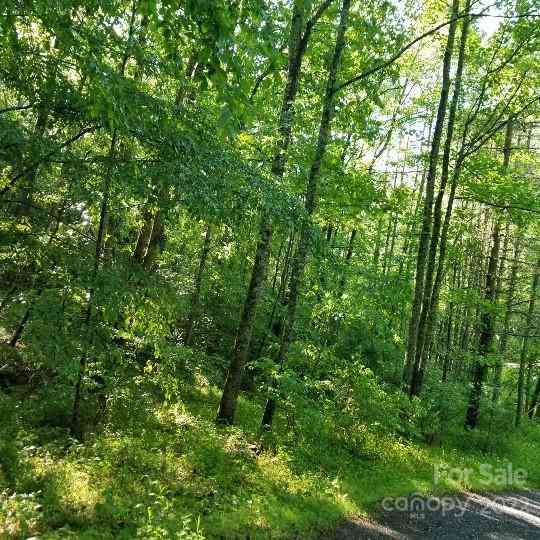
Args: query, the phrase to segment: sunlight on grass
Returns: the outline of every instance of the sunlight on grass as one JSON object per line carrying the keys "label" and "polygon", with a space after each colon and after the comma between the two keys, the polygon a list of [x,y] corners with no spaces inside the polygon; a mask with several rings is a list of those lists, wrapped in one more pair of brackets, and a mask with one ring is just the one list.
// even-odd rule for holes
{"label": "sunlight on grass", "polygon": [[[185,538],[231,538],[240,534],[249,534],[251,538],[290,538],[296,534],[310,538],[330,529],[344,516],[370,513],[382,498],[417,493],[443,493],[468,489],[497,489],[497,485],[482,484],[478,474],[465,483],[448,477],[435,485],[433,481],[434,467],[441,464],[451,467],[478,467],[483,463],[501,466],[509,461],[529,471],[529,485],[538,485],[540,467],[535,453],[540,437],[534,430],[528,436],[529,444],[520,439],[507,444],[507,456],[449,447],[429,447],[364,427],[360,431],[354,446],[344,448],[337,444],[333,430],[312,426],[314,438],[294,442],[294,435],[287,432],[283,416],[278,416],[276,432],[286,433],[282,439],[273,433],[266,449],[257,455],[257,425],[262,403],[240,399],[239,410],[242,426],[216,427],[214,417],[219,395],[213,386],[189,388],[177,402],[171,405],[155,404],[132,408],[138,423],[120,432],[111,427],[90,436],[84,445],[75,444],[59,431],[56,439],[41,447],[34,445],[21,450],[8,445],[3,461],[9,458],[14,475],[6,476],[6,467],[2,467],[0,518],[2,525],[0,538],[23,539],[35,534],[44,539],[68,538],[172,538],[182,530]],[[22,440],[39,442],[40,432],[30,430],[23,433],[19,424],[12,426]]]}

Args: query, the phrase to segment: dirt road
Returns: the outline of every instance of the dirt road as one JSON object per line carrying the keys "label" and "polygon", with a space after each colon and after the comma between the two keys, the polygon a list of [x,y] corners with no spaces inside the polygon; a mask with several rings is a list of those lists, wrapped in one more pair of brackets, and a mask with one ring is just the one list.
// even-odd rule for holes
{"label": "dirt road", "polygon": [[384,539],[407,540],[425,539],[450,540],[478,539],[495,540],[540,540],[540,491],[527,491],[480,495],[471,493],[460,496],[432,497],[416,497],[387,499],[381,504],[375,520],[353,519],[343,522],[334,533],[326,538],[334,540]]}

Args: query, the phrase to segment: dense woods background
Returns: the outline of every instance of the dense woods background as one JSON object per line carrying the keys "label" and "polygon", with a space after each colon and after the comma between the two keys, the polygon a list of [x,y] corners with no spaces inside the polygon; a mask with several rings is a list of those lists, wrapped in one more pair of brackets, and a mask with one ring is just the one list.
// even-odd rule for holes
{"label": "dense woods background", "polygon": [[429,489],[432,462],[516,462],[527,468],[531,483],[540,481],[536,457],[540,442],[537,414],[540,395],[539,335],[540,225],[540,7],[537,1],[419,0],[358,2],[354,0],[59,0],[5,1],[0,8],[0,259],[0,522],[1,538],[121,538],[271,537],[305,537],[389,493]]}

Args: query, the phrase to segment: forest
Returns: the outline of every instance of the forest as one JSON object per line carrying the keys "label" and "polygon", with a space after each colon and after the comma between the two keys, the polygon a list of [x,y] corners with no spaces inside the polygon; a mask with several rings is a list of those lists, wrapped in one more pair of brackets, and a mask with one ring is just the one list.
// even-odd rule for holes
{"label": "forest", "polygon": [[[344,518],[372,515],[384,497],[540,488],[540,0],[14,0],[2,0],[0,16],[0,539],[330,539]],[[524,470],[520,485],[478,472],[486,465]],[[473,474],[433,475],[440,470],[472,469]]]}

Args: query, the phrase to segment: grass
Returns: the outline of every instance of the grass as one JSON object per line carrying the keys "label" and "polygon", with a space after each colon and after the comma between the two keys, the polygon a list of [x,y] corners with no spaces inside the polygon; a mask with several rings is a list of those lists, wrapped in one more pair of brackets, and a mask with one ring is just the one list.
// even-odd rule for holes
{"label": "grass", "polygon": [[[106,427],[88,435],[83,445],[69,439],[65,428],[42,425],[36,420],[47,415],[39,394],[0,393],[0,412],[5,420],[0,431],[0,539],[22,539],[37,535],[41,540],[65,538],[89,539],[178,538],[197,540],[204,538],[242,539],[317,538],[346,515],[371,513],[380,499],[414,493],[443,493],[466,490],[493,490],[510,487],[495,479],[486,482],[480,468],[483,463],[500,469],[509,463],[527,470],[527,481],[521,487],[540,486],[540,464],[537,459],[540,442],[540,429],[530,427],[526,437],[516,434],[496,439],[500,448],[490,448],[488,452],[476,449],[482,446],[473,434],[467,447],[462,431],[450,434],[442,447],[432,447],[367,428],[359,446],[352,450],[339,444],[331,431],[306,418],[297,420],[301,425],[292,429],[284,414],[279,417],[274,435],[266,441],[267,450],[257,455],[253,452],[262,405],[256,398],[240,400],[238,427],[217,428],[213,421],[219,397],[218,390],[201,378],[181,389],[175,402],[165,404],[137,387],[122,389],[122,398],[112,402],[111,417]],[[434,485],[434,467],[441,465],[474,471],[468,479],[446,477]]]}

